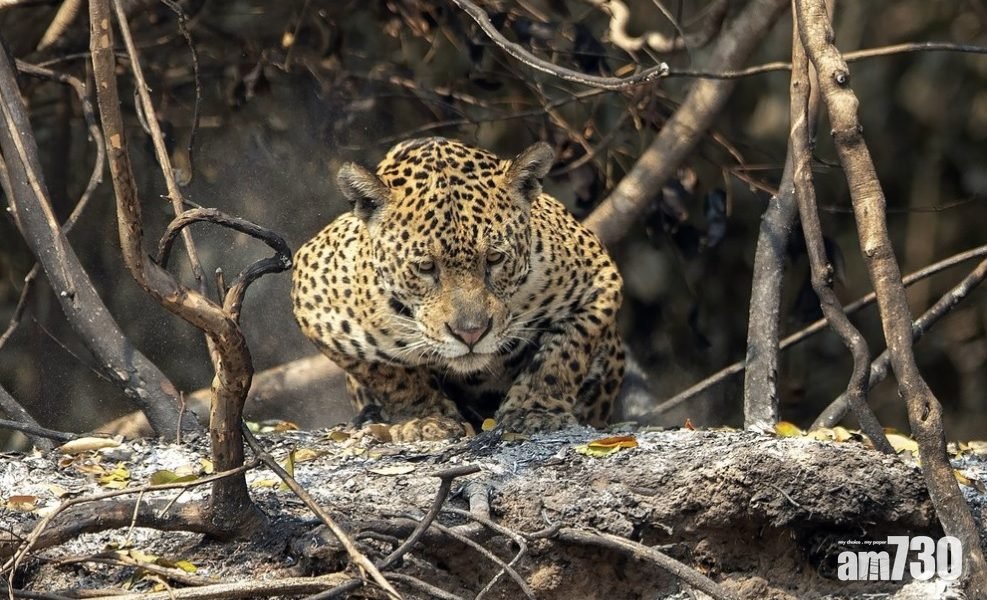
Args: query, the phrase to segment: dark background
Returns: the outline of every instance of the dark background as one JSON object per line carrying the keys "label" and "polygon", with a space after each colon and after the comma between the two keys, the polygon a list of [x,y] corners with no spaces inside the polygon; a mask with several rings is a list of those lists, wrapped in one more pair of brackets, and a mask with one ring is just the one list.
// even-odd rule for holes
{"label": "dark background", "polygon": [[[373,165],[395,141],[425,135],[452,136],[508,156],[541,139],[554,145],[559,159],[545,187],[582,217],[607,195],[684,96],[691,80],[670,78],[657,87],[573,97],[591,91],[530,70],[493,47],[451,3],[395,0],[387,2],[182,2],[198,55],[202,98],[187,198],[246,218],[281,233],[294,250],[346,207],[332,182],[339,164],[350,159]],[[781,174],[788,126],[788,72],[782,71],[744,78],[710,134],[683,166],[680,177],[692,190],[679,196],[680,222],[657,208],[614,250],[626,278],[626,300],[622,318],[627,341],[663,399],[744,356],[751,270],[760,215]],[[914,52],[851,64],[852,85],[861,102],[861,121],[886,194],[893,238],[904,273],[987,241],[987,55]],[[0,382],[46,426],[75,431],[91,428],[129,410],[121,392],[98,376],[85,350],[76,340],[44,283],[32,292],[24,322],[0,352]],[[69,238],[124,331],[184,391],[207,386],[212,377],[202,336],[143,295],[121,265],[108,176]],[[550,1],[484,4],[502,31],[542,56],[580,71],[609,74],[658,59],[683,67],[704,65],[708,47],[670,55],[627,54],[607,42],[608,15],[586,2]],[[916,347],[920,366],[946,409],[946,431],[951,438],[981,437],[987,416],[987,302],[981,289],[953,311]],[[837,44],[845,51],[910,41],[946,41],[987,45],[987,9],[981,1],[874,0],[840,3],[836,17]],[[166,5],[136,2],[130,18],[156,105],[178,165],[185,165],[196,91],[190,51]],[[24,77],[21,86],[30,108],[56,213],[66,217],[89,176],[94,155],[76,99],[61,85]],[[783,354],[780,382],[784,418],[804,426],[845,387],[851,361],[837,338],[826,332]],[[858,251],[846,187],[823,120],[814,168],[824,224],[839,272],[838,295],[847,303],[870,290]],[[288,274],[264,278],[248,292],[242,319],[258,371],[314,352],[290,318]],[[32,3],[0,11],[0,31],[17,58],[86,77],[88,21],[84,7],[56,48],[34,51],[56,6]],[[150,240],[156,239],[171,217],[163,180],[135,113],[130,76],[119,79]],[[739,425],[742,419],[741,375],[668,414],[662,424]],[[192,230],[208,271],[220,266],[230,274],[268,252],[260,243],[202,224]],[[33,259],[9,219],[0,219],[0,327],[12,312]],[[784,329],[792,332],[820,315],[808,288],[806,259],[796,246],[786,281]],[[910,288],[909,299],[917,315],[963,275],[961,266]],[[786,15],[763,41],[751,64],[789,59],[791,19]],[[907,418],[891,381],[875,389],[870,399],[883,423],[906,430]],[[726,191],[729,211],[723,240],[710,239],[703,200],[714,189]],[[630,33],[675,31],[648,1],[635,1]],[[708,2],[669,2],[688,30],[697,29]],[[876,353],[884,348],[875,308],[854,316]],[[327,405],[325,422],[340,414]]]}

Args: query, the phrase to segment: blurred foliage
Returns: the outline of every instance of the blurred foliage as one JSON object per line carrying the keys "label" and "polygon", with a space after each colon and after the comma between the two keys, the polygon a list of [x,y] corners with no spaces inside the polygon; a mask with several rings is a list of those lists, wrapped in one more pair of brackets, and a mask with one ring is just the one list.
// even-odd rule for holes
{"label": "blurred foliage", "polygon": [[[622,92],[592,91],[528,69],[494,47],[452,3],[438,0],[337,1],[192,0],[180,3],[197,52],[201,100],[193,153],[189,155],[197,85],[190,50],[169,5],[138,0],[129,3],[132,23],[155,101],[190,200],[236,214],[281,232],[295,249],[345,208],[332,180],[345,159],[374,164],[395,141],[428,134],[453,137],[509,155],[540,139],[555,146],[559,158],[546,187],[582,217],[604,198],[678,105],[691,80],[675,79]],[[751,267],[760,214],[780,176],[787,133],[787,71],[744,78],[714,129],[664,190],[654,190],[654,209],[615,251],[627,280],[623,325],[629,345],[650,376],[658,397],[667,397],[744,355]],[[890,225],[905,273],[985,241],[987,178],[987,56],[951,53],[912,53],[876,58],[850,65],[867,138],[888,199]],[[0,353],[0,382],[48,426],[81,431],[127,410],[120,391],[101,380],[42,283],[31,294],[25,321]],[[211,375],[203,339],[143,295],[121,267],[110,190],[106,181],[70,237],[109,306],[133,341],[185,391],[208,385]],[[622,51],[609,42],[609,15],[587,0],[533,0],[483,3],[500,30],[542,57],[583,72],[623,75],[661,59],[679,67],[701,67],[709,50],[698,46],[672,55]],[[947,430],[953,438],[981,434],[987,418],[987,301],[980,290],[937,327],[918,347],[919,362],[947,410]],[[838,3],[837,42],[844,51],[916,40],[987,44],[987,8],[977,0],[875,0]],[[76,100],[58,84],[23,77],[23,92],[32,113],[55,211],[64,218],[88,178],[94,154]],[[845,386],[850,360],[835,336],[825,333],[784,354],[779,378],[785,419],[805,425]],[[30,2],[0,11],[0,31],[16,57],[86,78],[88,24],[84,9],[51,49],[34,51],[57,7],[54,3]],[[823,121],[815,169],[831,253],[841,266],[837,292],[847,302],[870,290],[858,253],[846,187]],[[314,352],[290,319],[287,276],[264,278],[248,293],[243,320],[258,370]],[[120,78],[149,237],[157,237],[170,217],[163,182],[133,104],[131,79]],[[669,415],[666,424],[739,424],[742,382],[738,376]],[[10,220],[0,220],[0,324],[9,318],[32,260]],[[265,252],[258,244],[224,230],[193,228],[206,266],[233,272]],[[785,331],[793,331],[820,315],[809,287],[805,258],[795,242],[786,289]],[[632,0],[629,34],[677,31],[651,1]],[[753,63],[788,60],[791,19],[784,17],[763,41]],[[877,388],[871,399],[885,424],[905,428],[907,421],[892,384]],[[712,2],[668,2],[666,6],[686,32],[702,30]],[[921,311],[961,276],[958,268],[912,288],[913,310]],[[877,354],[884,346],[875,309],[855,317]],[[326,406],[323,418],[302,425],[322,425],[341,414]],[[743,3],[731,2],[727,20]]]}

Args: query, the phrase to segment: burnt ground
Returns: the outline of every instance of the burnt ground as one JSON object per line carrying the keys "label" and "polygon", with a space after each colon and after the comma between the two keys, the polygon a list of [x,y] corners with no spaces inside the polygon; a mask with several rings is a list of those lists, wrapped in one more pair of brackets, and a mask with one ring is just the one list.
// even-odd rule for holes
{"label": "burnt ground", "polygon": [[[883,456],[855,441],[838,443],[737,432],[668,431],[635,433],[638,445],[599,459],[576,452],[573,446],[600,437],[598,432],[580,428],[489,447],[441,443],[402,445],[381,443],[371,438],[319,432],[290,432],[263,436],[262,441],[280,459],[291,449],[305,450],[295,468],[296,479],[352,533],[373,560],[389,553],[414,524],[400,515],[421,516],[432,502],[439,484],[433,474],[457,465],[476,464],[481,472],[457,479],[446,507],[468,509],[464,495],[455,493],[470,481],[488,488],[492,519],[516,533],[537,532],[553,524],[619,535],[658,549],[703,573],[744,598],[939,598],[950,592],[945,582],[840,582],[836,577],[836,556],[852,542],[883,540],[889,535],[942,535],[913,458]],[[254,498],[271,519],[271,527],[247,541],[221,542],[190,533],[160,532],[140,528],[82,535],[72,541],[33,553],[18,570],[15,588],[70,594],[69,590],[123,588],[144,595],[164,584],[133,567],[101,564],[87,559],[107,550],[122,548],[195,564],[194,583],[266,580],[336,572],[347,567],[347,556],[291,492],[278,488],[270,471],[259,469],[247,473]],[[74,457],[5,455],[0,458],[0,494],[8,506],[0,509],[0,529],[23,536],[62,496],[103,491],[97,479],[122,466],[130,485],[146,484],[154,471],[197,466],[207,454],[203,440],[189,439],[178,445],[142,440]],[[553,539],[534,539],[515,568],[540,599],[700,597],[654,565],[618,551]],[[473,598],[501,569],[475,549],[432,529],[396,569],[461,597]],[[518,551],[510,540],[456,514],[442,513],[437,521],[466,534],[506,562]],[[956,460],[963,473],[975,480],[987,480],[984,456],[970,451]],[[517,583],[504,576],[484,598],[523,598]],[[985,495],[973,487],[962,486],[980,524],[984,522]],[[183,492],[156,492],[152,495],[184,502],[206,497],[206,486]],[[407,598],[431,597],[396,581]],[[10,507],[11,496],[34,498],[26,506]],[[380,597],[370,586],[353,594]],[[184,586],[169,580],[175,591]]]}

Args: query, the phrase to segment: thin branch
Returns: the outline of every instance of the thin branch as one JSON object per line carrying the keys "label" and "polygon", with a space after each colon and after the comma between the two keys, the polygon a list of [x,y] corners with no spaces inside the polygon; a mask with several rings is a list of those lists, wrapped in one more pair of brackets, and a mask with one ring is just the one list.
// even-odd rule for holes
{"label": "thin branch", "polygon": [[598,546],[628,554],[640,560],[652,563],[688,585],[709,595],[717,600],[740,600],[738,595],[724,588],[704,575],[673,558],[655,549],[625,538],[606,533],[585,531],[572,528],[561,528],[554,537],[564,542]]}
{"label": "thin branch", "polygon": [[[143,113],[146,117],[156,156],[166,183],[169,197],[176,217],[183,212],[183,195],[174,177],[174,171],[155,110],[143,72],[136,46],[133,40],[126,14],[120,0],[112,0],[123,41],[129,56],[134,77],[136,81],[135,86],[140,99]],[[190,231],[184,231],[182,235],[194,279],[198,284],[200,292],[204,293],[205,280],[204,275]]]}
{"label": "thin branch", "polygon": [[571,82],[596,88],[610,90],[621,90],[640,85],[653,83],[665,76],[669,68],[667,64],[661,63],[634,75],[625,78],[590,75],[559,66],[532,54],[519,45],[507,39],[496,28],[485,11],[470,0],[452,0],[456,5],[472,18],[488,37],[499,47],[515,59],[537,70]]}
{"label": "thin branch", "polygon": [[[65,442],[79,438],[77,434],[53,430],[38,425],[27,413],[18,414],[10,409],[14,408],[8,402],[9,394],[0,386],[0,408],[9,415],[18,417],[16,421],[0,419],[0,429],[5,429],[19,431],[29,436],[36,447],[46,451],[54,449],[50,440]],[[15,402],[15,407],[23,409]]]}
{"label": "thin branch", "polygon": [[381,573],[377,566],[366,557],[357,547],[348,534],[312,497],[264,448],[257,439],[244,424],[242,428],[244,441],[250,446],[258,460],[274,472],[309,509],[324,523],[340,542],[346,550],[353,562],[370,575],[374,582],[387,592],[391,597],[401,599],[400,595]]}
{"label": "thin branch", "polygon": [[[987,277],[987,261],[982,261],[959,283],[951,289],[912,323],[913,342],[917,342],[937,321],[947,314]],[[828,406],[813,423],[810,429],[833,426],[843,419],[849,407],[846,396],[841,395]],[[868,390],[886,379],[890,369],[890,352],[886,349],[871,363],[869,371]]]}
{"label": "thin branch", "polygon": [[833,269],[826,255],[811,169],[812,144],[809,129],[809,61],[799,35],[797,22],[793,21],[793,48],[792,93],[790,105],[791,129],[789,147],[793,163],[793,185],[810,265],[812,286],[828,323],[841,339],[853,357],[853,367],[845,393],[863,431],[877,449],[884,453],[894,455],[895,451],[885,435],[878,420],[867,403],[867,377],[870,353],[866,339],[849,320],[833,290]]}
{"label": "thin branch", "polygon": [[[736,374],[745,371],[745,361],[737,361],[662,402],[648,412],[648,417],[656,417],[667,412]],[[910,274],[903,278],[902,283],[907,286],[944,270],[976,258],[987,256],[987,245],[965,251],[942,260]],[[797,344],[817,333],[826,329],[827,325],[826,319],[822,318],[783,339],[779,345],[779,350],[784,350]],[[872,304],[876,299],[876,294],[872,292],[844,306],[843,310],[848,314],[852,314]]]}

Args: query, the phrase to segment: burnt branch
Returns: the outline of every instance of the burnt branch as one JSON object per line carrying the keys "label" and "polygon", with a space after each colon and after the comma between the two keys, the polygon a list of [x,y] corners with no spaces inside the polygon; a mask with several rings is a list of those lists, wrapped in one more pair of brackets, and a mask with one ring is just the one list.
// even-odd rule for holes
{"label": "burnt branch", "polygon": [[[694,398],[710,388],[745,370],[746,366],[744,361],[737,361],[669,398],[663,401],[648,413],[652,416],[658,416]],[[973,259],[987,256],[987,244],[952,256],[905,276],[902,282],[906,287],[951,267]],[[827,320],[823,318],[782,339],[779,345],[779,350],[785,350],[826,329]],[[842,307],[847,314],[852,314],[874,303],[876,299],[876,294],[872,292]]]}
{"label": "burnt branch", "polygon": [[789,150],[793,165],[793,184],[811,272],[811,284],[819,300],[822,311],[828,323],[852,355],[853,363],[852,373],[844,393],[857,418],[863,431],[878,450],[887,454],[896,454],[876,417],[867,403],[867,378],[870,353],[866,340],[850,321],[832,287],[833,269],[826,255],[811,169],[812,144],[809,129],[809,85],[809,62],[799,36],[798,24],[793,21],[793,63],[790,108],[790,133]]}
{"label": "burnt branch", "polygon": [[960,539],[964,552],[964,570],[968,595],[975,597],[987,596],[987,566],[974,519],[955,478],[947,455],[941,405],[917,368],[912,347],[911,317],[899,268],[887,229],[885,208],[886,202],[857,116],[858,100],[850,85],[850,74],[846,63],[833,43],[834,36],[824,2],[820,0],[795,0],[794,5],[802,42],[819,75],[821,90],[830,118],[836,149],[848,183],[863,257],[878,300],[884,334],[900,392],[906,403],[913,436],[918,444],[926,485],[945,533]]}
{"label": "burnt branch", "polygon": [[[945,294],[912,323],[913,342],[918,341],[931,327],[956,306],[987,277],[987,261],[982,261],[964,279]],[[845,416],[849,407],[846,395],[841,395],[828,406],[813,423],[811,429],[834,426]],[[890,352],[886,349],[870,364],[868,390],[872,388],[888,377],[890,366]]]}
{"label": "burnt branch", "polygon": [[657,81],[667,73],[669,68],[667,64],[661,63],[634,75],[625,78],[590,75],[559,66],[533,55],[521,46],[509,40],[501,34],[483,9],[469,0],[451,0],[466,13],[495,44],[515,59],[537,70],[571,82],[596,88],[610,90],[620,90]]}
{"label": "burnt branch", "polygon": [[[165,308],[206,333],[216,374],[213,381],[209,428],[213,458],[218,469],[227,470],[243,465],[244,453],[240,426],[243,406],[254,371],[248,347],[234,315],[199,292],[183,286],[158,264],[146,259],[143,251],[142,216],[126,142],[117,86],[109,0],[94,0],[90,2],[91,48],[94,76],[105,135],[109,143],[108,153],[117,208],[118,231],[125,264],[138,284]],[[211,501],[215,520],[245,535],[261,526],[266,519],[251,501],[243,474],[214,483]],[[155,141],[155,146],[176,210],[181,213],[182,200],[170,171],[170,165],[160,137],[150,100],[140,79],[138,87]],[[117,11],[129,50],[133,48],[122,12]],[[139,74],[139,62],[131,52],[133,70]],[[186,235],[186,248],[191,251],[191,238]],[[200,286],[206,282],[199,276]]]}
{"label": "burnt branch", "polygon": [[[42,267],[69,322],[89,351],[98,359],[102,372],[122,390],[146,414],[155,432],[174,431],[180,419],[178,410],[179,400],[177,391],[164,374],[130,344],[100,298],[52,212],[29,119],[21,99],[9,54],[4,50],[0,59],[0,102],[3,118],[0,143],[8,175],[9,189],[5,190],[13,216],[26,241]],[[187,417],[184,426],[193,430],[199,428],[192,418]]]}
{"label": "burnt branch", "polygon": [[274,232],[241,218],[224,214],[215,208],[195,208],[183,212],[171,222],[159,242],[156,261],[163,269],[167,266],[174,240],[180,232],[193,223],[206,222],[217,224],[237,231],[264,242],[276,252],[274,256],[259,260],[244,269],[227,288],[225,281],[217,286],[221,295],[224,299],[224,309],[231,314],[234,320],[238,321],[244,295],[248,286],[254,281],[265,274],[284,271],[291,267],[292,256],[291,251],[284,240]]}

